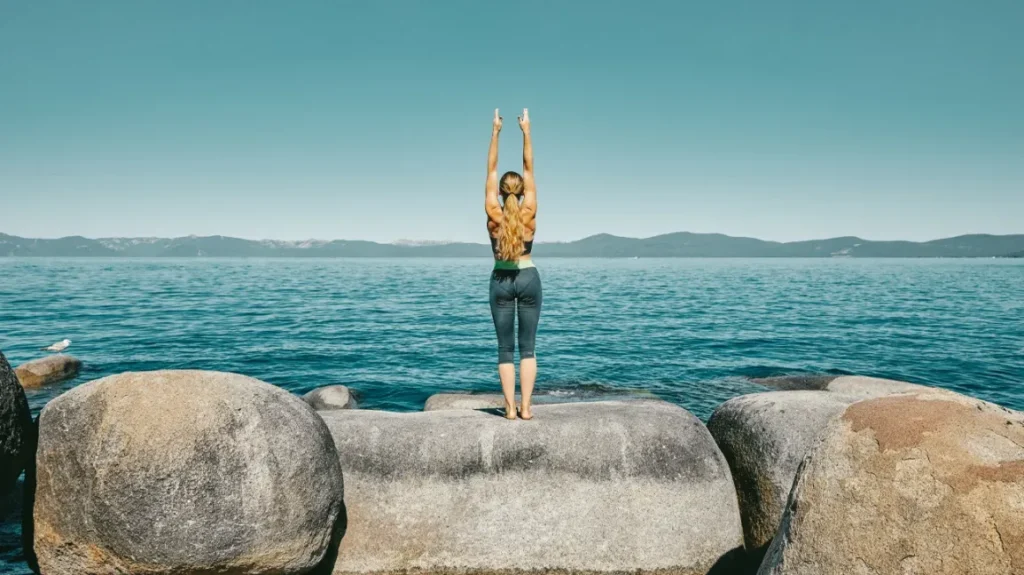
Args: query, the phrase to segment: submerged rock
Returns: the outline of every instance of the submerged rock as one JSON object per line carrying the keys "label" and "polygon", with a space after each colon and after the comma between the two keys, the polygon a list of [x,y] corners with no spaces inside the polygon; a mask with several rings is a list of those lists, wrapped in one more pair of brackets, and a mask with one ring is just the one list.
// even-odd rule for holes
{"label": "submerged rock", "polygon": [[[504,397],[500,394],[475,394],[441,393],[430,396],[425,403],[423,411],[464,410],[496,409],[505,407]],[[520,400],[520,396],[516,396],[517,405]]]}
{"label": "submerged rock", "polygon": [[779,390],[808,390],[827,391],[856,396],[862,399],[909,392],[920,393],[934,391],[942,392],[946,390],[895,380],[863,376],[801,375],[794,375],[752,379],[754,383]]}
{"label": "submerged rock", "polygon": [[829,383],[840,376],[828,375],[784,375],[759,378],[751,378],[752,382],[769,388],[786,391],[797,390],[811,390],[824,391]]}
{"label": "submerged rock", "polygon": [[821,441],[801,466],[778,532],[759,571],[761,575],[816,575],[824,573],[918,573],[960,575],[1005,575],[1024,572],[1024,415],[988,403],[954,394],[899,394],[854,403],[825,428]]}
{"label": "submerged rock", "polygon": [[758,565],[777,530],[800,463],[815,444],[829,421],[840,414],[854,401],[854,397],[821,391],[781,391],[744,395],[727,401],[715,410],[708,422],[708,427],[730,465],[738,496],[746,546],[752,564]]}
{"label": "submerged rock", "polygon": [[357,403],[351,392],[346,386],[340,385],[331,385],[315,389],[305,394],[302,398],[314,409],[320,411],[343,409],[357,409]]}
{"label": "submerged rock", "polygon": [[343,528],[342,477],[337,454],[326,426],[311,408],[295,395],[261,381],[235,374],[197,371],[159,371],[115,375],[82,385],[52,400],[40,414],[34,545],[41,571],[48,575],[78,575],[83,573],[160,574],[264,573],[285,574],[308,573],[325,558],[333,563],[333,548]]}
{"label": "submerged rock", "polygon": [[0,352],[0,497],[11,491],[30,458],[34,456],[33,423],[29,406],[23,389],[2,352]]}
{"label": "submerged rock", "polygon": [[702,422],[683,409],[658,400],[537,405],[533,421],[507,421],[500,415],[470,410],[397,413],[364,410],[321,412],[335,440],[345,473],[348,525],[334,573],[429,572],[522,572],[540,570],[607,572],[667,572],[703,575],[713,568],[725,570],[743,541],[735,492],[727,463]]}
{"label": "submerged rock", "polygon": [[62,354],[56,354],[30,361],[17,367],[15,372],[22,386],[29,388],[39,387],[68,380],[77,377],[83,363],[73,356]]}

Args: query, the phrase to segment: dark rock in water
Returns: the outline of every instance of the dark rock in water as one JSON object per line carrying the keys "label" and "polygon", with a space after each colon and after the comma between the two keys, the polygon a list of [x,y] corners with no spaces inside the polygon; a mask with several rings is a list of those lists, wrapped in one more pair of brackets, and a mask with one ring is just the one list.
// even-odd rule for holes
{"label": "dark rock in water", "polygon": [[18,528],[23,516],[24,481],[17,481],[9,492],[0,496],[0,573],[14,575],[23,575],[29,572],[23,564],[22,541]]}
{"label": "dark rock in water", "polygon": [[0,352],[0,497],[10,492],[29,459],[34,456],[33,432],[33,423],[29,406],[23,389],[2,352]]}
{"label": "dark rock in water", "polygon": [[708,422],[708,427],[729,463],[737,490],[747,550],[754,565],[759,564],[778,527],[800,463],[813,447],[829,421],[843,412],[857,398],[823,391],[780,391],[745,395],[731,399],[715,410]]}
{"label": "dark rock in water", "polygon": [[102,573],[161,575],[231,573],[300,574],[323,568],[324,559],[331,562],[344,525],[341,469],[331,436],[322,419],[300,398],[272,385],[236,374],[195,371],[158,371],[115,375],[82,385],[52,400],[40,414],[34,518],[34,545],[41,571],[47,575]]}
{"label": "dark rock in water", "polygon": [[351,392],[346,386],[340,385],[333,385],[317,388],[307,393],[302,397],[308,404],[316,410],[321,411],[341,409],[357,409],[357,403]]}
{"label": "dark rock in water", "polygon": [[722,572],[743,542],[736,496],[727,464],[704,425],[688,411],[662,401],[642,401],[574,403],[535,406],[533,421],[507,421],[499,414],[470,410],[397,413],[363,410],[320,412],[335,439],[346,476],[348,528],[334,573],[469,572],[656,572],[687,574]]}
{"label": "dark rock in water", "polygon": [[862,376],[798,375],[796,376],[781,376],[765,378],[758,378],[751,380],[755,383],[779,390],[819,390],[858,396],[863,399],[882,396],[896,393],[932,391],[938,389],[925,386],[894,380]]}
{"label": "dark rock in water", "polygon": [[790,390],[825,390],[828,384],[839,376],[827,375],[785,375],[760,378],[752,378],[751,381],[757,384],[774,389],[787,391]]}
{"label": "dark rock in water", "polygon": [[820,441],[801,466],[777,534],[758,573],[762,575],[813,575],[837,573],[909,573],[959,575],[1010,575],[1024,572],[1024,414],[950,392],[894,395],[856,402],[826,426]]}
{"label": "dark rock in water", "polygon": [[27,388],[39,387],[72,379],[77,376],[83,363],[73,356],[62,354],[56,354],[43,358],[30,361],[17,367],[15,371],[21,385]]}

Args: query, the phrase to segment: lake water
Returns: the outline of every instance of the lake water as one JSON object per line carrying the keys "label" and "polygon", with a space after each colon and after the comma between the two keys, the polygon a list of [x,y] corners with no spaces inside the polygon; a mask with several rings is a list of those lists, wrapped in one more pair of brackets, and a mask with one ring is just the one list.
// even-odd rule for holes
{"label": "lake water", "polygon": [[[802,373],[865,374],[945,387],[1017,409],[1024,409],[1024,260],[701,259],[563,260],[538,260],[545,301],[537,341],[538,391],[579,398],[648,392],[680,405],[706,420],[716,405],[732,396],[764,390],[750,378]],[[418,411],[433,392],[497,391],[496,344],[487,301],[488,259],[430,259],[260,260],[0,259],[0,348],[14,365],[40,356],[39,348],[66,337],[85,366],[78,380],[28,394],[34,413],[62,391],[87,380],[125,371],[176,368],[212,369],[244,373],[298,393],[340,382],[356,390],[362,408]],[[13,562],[0,573],[25,573],[16,566],[15,524],[0,523],[0,552]]]}

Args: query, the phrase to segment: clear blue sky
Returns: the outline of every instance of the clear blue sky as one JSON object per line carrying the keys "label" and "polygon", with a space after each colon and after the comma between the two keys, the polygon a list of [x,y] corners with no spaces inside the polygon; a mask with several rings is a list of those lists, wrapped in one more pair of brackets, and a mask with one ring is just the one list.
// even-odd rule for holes
{"label": "clear blue sky", "polygon": [[483,184],[491,111],[500,106],[505,122],[500,169],[519,169],[521,138],[515,119],[518,108],[529,107],[533,118],[542,241],[573,239],[600,232],[639,237],[674,231],[718,232],[781,240],[857,235],[871,239],[928,239],[970,232],[1023,233],[1024,220],[1024,2],[943,0],[640,2],[323,1],[0,1],[0,231],[31,237],[225,235],[253,238],[439,239],[484,241]]}

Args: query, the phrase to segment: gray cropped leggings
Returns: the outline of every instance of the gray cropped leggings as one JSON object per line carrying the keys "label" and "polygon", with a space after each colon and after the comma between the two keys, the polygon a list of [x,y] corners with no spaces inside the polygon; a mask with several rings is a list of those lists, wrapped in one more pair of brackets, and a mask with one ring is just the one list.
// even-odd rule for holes
{"label": "gray cropped leggings", "polygon": [[518,310],[518,337],[520,360],[535,357],[535,341],[542,303],[542,290],[540,277],[536,267],[514,270],[493,270],[490,281],[490,307],[498,341],[498,363],[513,363],[515,347],[515,319]]}

